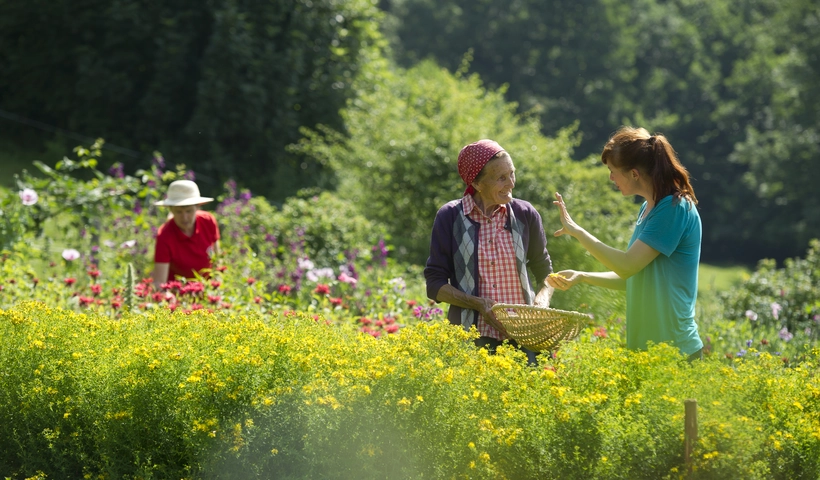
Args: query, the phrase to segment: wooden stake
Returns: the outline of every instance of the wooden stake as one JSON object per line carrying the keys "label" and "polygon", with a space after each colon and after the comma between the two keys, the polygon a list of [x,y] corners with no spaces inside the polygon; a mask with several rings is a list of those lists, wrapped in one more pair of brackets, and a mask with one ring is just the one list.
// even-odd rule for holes
{"label": "wooden stake", "polygon": [[697,415],[697,401],[694,399],[688,399],[684,401],[685,407],[685,454],[684,458],[689,476],[692,472],[692,458],[698,434]]}

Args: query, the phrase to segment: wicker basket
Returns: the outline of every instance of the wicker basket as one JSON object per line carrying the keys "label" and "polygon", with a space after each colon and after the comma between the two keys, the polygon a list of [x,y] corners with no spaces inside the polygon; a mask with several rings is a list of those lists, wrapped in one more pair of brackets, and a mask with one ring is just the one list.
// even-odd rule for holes
{"label": "wicker basket", "polygon": [[592,316],[582,313],[528,305],[508,304],[499,303],[494,305],[492,309],[497,319],[507,331],[508,335],[520,345],[536,352],[554,348],[561,342],[575,338],[590,321]]}

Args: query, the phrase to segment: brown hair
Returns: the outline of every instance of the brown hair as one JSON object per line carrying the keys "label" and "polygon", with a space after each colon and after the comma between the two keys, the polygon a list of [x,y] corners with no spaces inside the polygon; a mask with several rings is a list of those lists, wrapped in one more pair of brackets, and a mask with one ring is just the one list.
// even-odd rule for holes
{"label": "brown hair", "polygon": [[697,202],[687,169],[681,164],[675,151],[664,135],[660,134],[650,135],[646,129],[623,126],[615,132],[604,147],[601,155],[602,163],[611,165],[622,170],[637,169],[642,173],[650,176],[653,184],[654,196],[653,200],[656,204],[664,197],[671,194],[675,200],[685,197],[697,205]]}

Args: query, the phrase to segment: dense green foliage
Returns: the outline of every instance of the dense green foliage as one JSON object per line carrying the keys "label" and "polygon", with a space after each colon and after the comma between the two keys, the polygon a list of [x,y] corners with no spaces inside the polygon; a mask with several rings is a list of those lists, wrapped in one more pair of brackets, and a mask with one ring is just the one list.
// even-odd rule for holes
{"label": "dense green foliage", "polygon": [[80,478],[84,476],[126,478],[478,478],[674,479],[687,471],[683,456],[684,398],[698,399],[698,437],[691,465],[699,478],[816,478],[820,471],[820,384],[816,376],[817,356],[799,368],[784,368],[780,360],[765,354],[753,361],[735,361],[729,366],[713,359],[688,365],[672,347],[660,346],[641,353],[625,351],[606,341],[569,344],[540,368],[527,367],[522,354],[504,348],[496,357],[470,347],[465,332],[440,322],[419,324],[383,339],[340,331],[303,315],[288,316],[158,312],[147,315],[126,315],[115,321],[96,314],[78,314],[28,303],[0,313],[0,333],[5,340],[0,351],[0,471],[11,478]]}
{"label": "dense green foliage", "polygon": [[[84,2],[58,1],[19,2],[4,0],[0,2],[0,103],[3,109],[68,131],[105,137],[110,142],[145,154],[159,148],[177,163],[184,163],[200,174],[200,181],[215,188],[229,178],[238,178],[244,185],[281,201],[302,186],[315,184],[318,167],[286,154],[285,146],[299,139],[298,127],[320,123],[341,126],[338,111],[352,94],[351,85],[362,65],[379,55],[378,10],[369,0],[268,2],[225,0],[210,2],[193,1],[168,3],[105,1]],[[11,137],[26,128],[5,122],[2,129]],[[131,167],[145,159],[125,159]]]}
{"label": "dense green foliage", "polygon": [[470,68],[491,86],[509,84],[507,99],[520,103],[522,110],[538,112],[548,135],[578,120],[583,139],[580,154],[597,153],[611,132],[624,122],[666,133],[696,179],[695,189],[703,204],[705,256],[712,261],[738,260],[751,263],[765,256],[780,259],[802,253],[812,237],[820,236],[820,213],[815,187],[820,124],[820,47],[816,33],[820,20],[820,5],[810,0],[679,0],[667,1],[645,0],[519,1],[484,0],[390,0],[384,6],[395,18],[388,24],[399,61],[407,66],[429,56],[453,71],[469,50],[475,59]]}
{"label": "dense green foliage", "polygon": [[[571,158],[577,139],[572,128],[564,129],[553,138],[542,136],[537,118],[516,115],[515,106],[503,101],[503,91],[485,90],[477,76],[453,75],[431,62],[423,62],[413,68],[397,71],[369,81],[374,86],[344,110],[346,136],[328,129],[307,132],[297,151],[328,164],[338,177],[338,195],[366,208],[367,216],[387,227],[401,259],[422,265],[427,258],[433,220],[439,208],[447,202],[463,195],[464,185],[457,171],[457,155],[462,146],[483,138],[493,138],[510,153],[517,168],[514,196],[531,202],[542,215],[548,239],[548,248],[556,269],[571,268],[598,270],[603,268],[575,242],[553,238],[552,233],[561,227],[553,202],[556,190],[564,195],[576,219],[609,244],[626,246],[634,206],[609,185],[607,169],[594,159],[575,163]],[[600,301],[585,300],[612,308],[622,295],[583,288],[557,295],[555,305],[576,310],[584,296],[601,295]]]}

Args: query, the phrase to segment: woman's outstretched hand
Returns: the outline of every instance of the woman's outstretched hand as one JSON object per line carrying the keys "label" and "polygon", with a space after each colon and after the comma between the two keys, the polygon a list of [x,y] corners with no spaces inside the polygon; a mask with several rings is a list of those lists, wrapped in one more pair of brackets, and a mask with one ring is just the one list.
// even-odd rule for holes
{"label": "woman's outstretched hand", "polygon": [[565,270],[551,274],[547,277],[546,282],[554,288],[565,291],[572,287],[574,285],[581,282],[582,278],[580,272],[572,270]]}
{"label": "woman's outstretched hand", "polygon": [[574,237],[581,229],[572,219],[569,214],[561,194],[557,192],[555,194],[556,199],[553,203],[559,207],[560,211],[559,217],[563,227],[554,233],[554,236],[558,237],[566,234]]}

